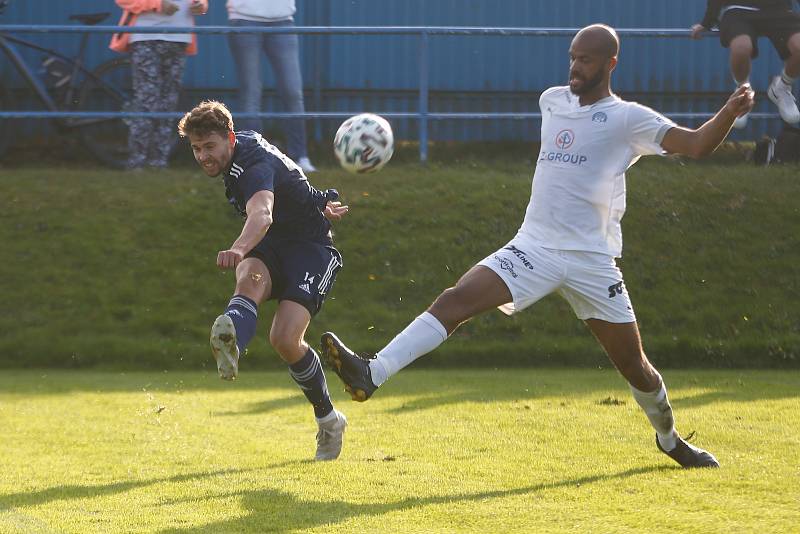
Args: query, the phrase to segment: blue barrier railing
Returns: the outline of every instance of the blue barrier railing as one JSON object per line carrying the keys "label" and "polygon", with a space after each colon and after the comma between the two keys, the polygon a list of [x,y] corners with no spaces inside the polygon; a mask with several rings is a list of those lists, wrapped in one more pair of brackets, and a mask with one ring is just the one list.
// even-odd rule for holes
{"label": "blue barrier railing", "polygon": [[[0,33],[46,33],[50,32],[69,33],[185,33],[209,34],[244,33],[287,33],[305,35],[417,35],[419,39],[419,65],[418,108],[416,112],[375,112],[389,119],[400,118],[417,119],[419,123],[419,151],[420,161],[424,162],[428,160],[429,120],[520,120],[541,119],[541,114],[520,112],[508,113],[438,113],[429,111],[429,48],[431,35],[470,35],[493,36],[572,37],[580,28],[519,28],[387,26],[375,27],[328,27],[306,26],[260,27],[199,26],[189,27],[155,27],[32,25],[0,25]],[[179,118],[183,113],[159,113],[43,111],[0,111],[0,118],[62,119],[71,118],[130,118],[137,117],[160,118]],[[257,113],[237,113],[237,117],[266,119],[285,118],[328,119],[347,118],[354,112],[313,112],[295,113],[261,112]],[[615,30],[621,37],[689,38],[691,31],[684,29],[645,28],[623,28]],[[713,113],[682,112],[667,114],[671,119],[700,119],[712,117]],[[752,119],[773,119],[779,116],[773,113],[750,113]]]}

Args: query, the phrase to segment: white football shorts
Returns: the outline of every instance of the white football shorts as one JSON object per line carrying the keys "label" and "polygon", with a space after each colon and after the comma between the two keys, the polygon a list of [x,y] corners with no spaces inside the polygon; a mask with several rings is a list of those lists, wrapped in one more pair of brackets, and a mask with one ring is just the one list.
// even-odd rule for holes
{"label": "white football shorts", "polygon": [[598,319],[614,323],[627,323],[637,321],[620,271],[611,255],[592,252],[556,250],[541,247],[518,235],[505,246],[478,263],[491,269],[501,277],[509,288],[513,301],[498,308],[508,315],[521,311],[553,292],[557,292],[568,301],[576,315],[581,320]]}

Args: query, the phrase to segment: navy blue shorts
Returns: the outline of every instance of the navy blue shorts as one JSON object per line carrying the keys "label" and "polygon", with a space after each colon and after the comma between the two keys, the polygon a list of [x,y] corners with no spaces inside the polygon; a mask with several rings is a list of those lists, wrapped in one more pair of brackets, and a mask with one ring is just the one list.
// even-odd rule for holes
{"label": "navy blue shorts", "polygon": [[269,271],[272,282],[272,290],[267,300],[288,300],[303,305],[314,316],[319,312],[326,297],[333,285],[337,274],[343,264],[341,255],[336,248],[305,240],[273,239],[266,237],[245,256],[259,258],[266,266]]}

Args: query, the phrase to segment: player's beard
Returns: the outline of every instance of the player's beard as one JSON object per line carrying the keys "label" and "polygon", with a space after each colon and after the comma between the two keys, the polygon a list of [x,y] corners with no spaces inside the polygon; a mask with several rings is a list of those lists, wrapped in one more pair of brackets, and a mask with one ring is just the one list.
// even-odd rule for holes
{"label": "player's beard", "polygon": [[[604,78],[604,73],[601,69],[596,75],[588,80],[584,79],[582,84],[576,89],[571,88],[572,93],[579,96],[589,93],[596,88],[603,82]],[[575,76],[570,75],[570,79]]]}
{"label": "player's beard", "polygon": [[[210,161],[204,162],[200,164],[206,174],[211,177],[215,177],[220,175],[222,171],[222,168],[219,163],[216,159],[211,158]],[[210,163],[210,167],[206,167],[206,163]]]}
{"label": "player's beard", "polygon": [[219,159],[213,156],[209,157],[206,163],[211,163],[211,167],[206,167],[205,162],[199,162],[204,172],[211,177],[217,177],[224,173],[230,165],[232,158],[232,149],[229,153],[225,153]]}

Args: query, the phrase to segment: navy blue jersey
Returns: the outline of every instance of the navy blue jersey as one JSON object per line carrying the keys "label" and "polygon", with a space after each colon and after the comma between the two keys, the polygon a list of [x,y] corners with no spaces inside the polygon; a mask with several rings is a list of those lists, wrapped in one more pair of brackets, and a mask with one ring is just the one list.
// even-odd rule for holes
{"label": "navy blue jersey", "polygon": [[254,194],[266,190],[273,192],[274,200],[272,217],[273,221],[267,232],[267,238],[310,240],[324,245],[331,244],[330,222],[322,215],[329,196],[311,185],[298,165],[254,131],[236,132],[236,143],[230,168],[223,176],[228,200],[242,216],[246,216],[246,204]]}

